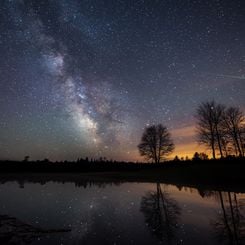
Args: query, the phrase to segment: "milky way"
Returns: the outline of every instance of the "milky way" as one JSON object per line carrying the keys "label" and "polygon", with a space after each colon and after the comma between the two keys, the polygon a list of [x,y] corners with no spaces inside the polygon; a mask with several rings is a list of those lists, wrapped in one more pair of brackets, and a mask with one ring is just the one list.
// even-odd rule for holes
{"label": "milky way", "polygon": [[33,159],[49,158],[53,160],[74,159],[81,157],[103,157],[126,160],[140,160],[137,148],[144,126],[154,123],[162,123],[169,128],[176,144],[176,154],[191,155],[200,148],[195,142],[195,122],[193,116],[195,109],[200,102],[214,98],[223,104],[240,106],[244,111],[245,105],[244,95],[245,31],[245,11],[242,1],[143,1],[96,1],[61,0],[47,1],[17,0],[4,0],[0,7],[0,127],[0,159],[21,159],[28,154]]}

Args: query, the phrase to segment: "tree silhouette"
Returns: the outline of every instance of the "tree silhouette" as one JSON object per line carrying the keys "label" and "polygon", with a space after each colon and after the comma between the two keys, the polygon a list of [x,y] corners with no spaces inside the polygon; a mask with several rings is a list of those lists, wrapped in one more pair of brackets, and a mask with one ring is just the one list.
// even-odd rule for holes
{"label": "tree silhouette", "polygon": [[218,104],[214,101],[209,102],[201,103],[197,109],[196,114],[195,116],[198,121],[197,124],[197,130],[199,141],[199,142],[204,144],[211,148],[212,149],[212,153],[214,160],[216,157],[216,151],[215,153],[216,146],[219,150],[220,156],[223,157],[222,141],[223,135],[223,131],[221,126],[223,122],[224,118],[225,110],[225,106]]}
{"label": "tree silhouette", "polygon": [[28,162],[30,158],[30,156],[25,156],[23,162]]}
{"label": "tree silhouette", "polygon": [[244,156],[244,140],[242,135],[243,133],[243,129],[245,122],[245,118],[242,112],[239,108],[235,107],[228,107],[225,112],[224,123],[223,125],[228,137],[226,138],[231,139],[231,140],[235,148],[235,151],[237,151],[239,155],[240,156]]}
{"label": "tree silhouette", "polygon": [[169,245],[174,239],[178,226],[178,220],[181,212],[180,208],[175,200],[170,198],[168,192],[162,191],[161,186],[158,182],[155,191],[149,191],[146,195],[142,197],[141,205],[141,209],[140,209],[143,213],[145,217],[145,221],[149,227],[154,236],[155,236],[161,241],[167,241]]}
{"label": "tree silhouette", "polygon": [[180,161],[179,157],[176,155],[173,160],[174,161],[178,162],[179,161]]}
{"label": "tree silhouette", "polygon": [[239,108],[235,107],[230,107],[226,108],[224,105],[216,103],[215,101],[211,101],[200,104],[196,111],[197,127],[198,138],[199,142],[206,145],[211,148],[214,160],[216,157],[216,150],[218,149],[220,156],[223,157],[225,153],[226,157],[231,154],[240,155],[238,156],[244,157],[245,151],[245,147],[244,143],[245,139],[245,117],[243,113]]}
{"label": "tree silhouette", "polygon": [[158,125],[153,125],[146,128],[143,134],[141,139],[141,143],[138,146],[139,151],[141,155],[142,156],[146,157],[146,159],[150,160],[156,163],[160,163],[160,161],[164,159],[165,156],[171,153],[174,149],[174,145],[171,139],[170,134],[167,129],[167,128],[160,124]]}
{"label": "tree silhouette", "polygon": [[198,153],[199,152],[195,152],[193,156],[192,160],[196,161],[201,160],[208,160],[208,155],[206,153],[202,152]]}

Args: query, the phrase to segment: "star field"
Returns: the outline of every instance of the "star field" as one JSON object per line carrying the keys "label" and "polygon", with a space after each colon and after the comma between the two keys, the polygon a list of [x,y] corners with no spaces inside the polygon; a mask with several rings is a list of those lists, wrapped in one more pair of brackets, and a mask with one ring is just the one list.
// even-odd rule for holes
{"label": "star field", "polygon": [[140,160],[137,148],[144,127],[152,123],[162,123],[170,129],[176,145],[175,155],[191,155],[200,148],[195,142],[195,122],[193,116],[195,110],[200,102],[213,99],[225,104],[238,106],[245,110],[244,90],[245,36],[245,7],[242,1],[188,1],[172,0],[136,1],[62,0],[44,1],[22,0],[3,0],[0,9],[0,159],[22,159],[26,155],[30,155],[32,159],[73,160],[79,157],[104,157],[120,160]]}

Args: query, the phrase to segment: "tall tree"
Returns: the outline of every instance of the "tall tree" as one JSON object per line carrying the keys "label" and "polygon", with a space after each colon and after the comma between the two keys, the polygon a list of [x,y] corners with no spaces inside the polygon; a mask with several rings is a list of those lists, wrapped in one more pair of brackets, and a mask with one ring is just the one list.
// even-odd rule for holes
{"label": "tall tree", "polygon": [[243,132],[243,128],[245,124],[245,118],[242,112],[239,108],[235,107],[230,107],[225,110],[224,124],[224,128],[228,135],[232,139],[234,147],[239,154],[240,156],[244,156],[244,145]]}
{"label": "tall tree", "polygon": [[207,102],[199,105],[196,112],[195,116],[198,122],[197,123],[197,127],[198,139],[201,144],[205,144],[206,145],[212,149],[212,154],[214,159],[216,158],[215,145],[215,128],[213,120],[213,102]]}
{"label": "tall tree", "polygon": [[139,151],[141,155],[152,161],[156,163],[158,163],[165,158],[165,156],[171,153],[174,149],[174,145],[167,128],[160,124],[158,125],[153,125],[146,128],[143,134],[141,139],[141,143],[138,146]]}
{"label": "tall tree", "polygon": [[209,101],[211,102],[205,102],[199,105],[197,109],[195,117],[196,117],[197,121],[197,130],[199,142],[204,144],[211,148],[213,157],[215,160],[216,156],[215,150],[217,146],[221,157],[223,157],[222,144],[223,133],[221,125],[222,125],[222,121],[224,120],[224,116],[225,106],[218,104],[214,101]]}

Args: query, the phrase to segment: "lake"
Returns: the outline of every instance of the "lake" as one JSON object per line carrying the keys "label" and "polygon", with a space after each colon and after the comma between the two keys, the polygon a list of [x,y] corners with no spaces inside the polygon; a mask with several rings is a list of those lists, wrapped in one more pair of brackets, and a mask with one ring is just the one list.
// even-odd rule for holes
{"label": "lake", "polygon": [[20,178],[0,179],[0,244],[7,244],[114,244],[237,244],[244,244],[245,232],[245,194],[241,193],[199,189],[160,183],[151,183],[91,181],[86,180],[76,181],[63,181],[59,178],[54,180],[50,179],[46,181],[32,179],[24,181]]}

